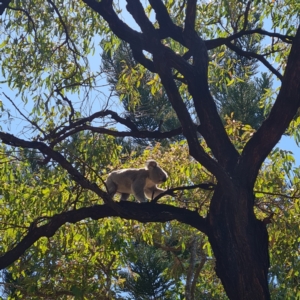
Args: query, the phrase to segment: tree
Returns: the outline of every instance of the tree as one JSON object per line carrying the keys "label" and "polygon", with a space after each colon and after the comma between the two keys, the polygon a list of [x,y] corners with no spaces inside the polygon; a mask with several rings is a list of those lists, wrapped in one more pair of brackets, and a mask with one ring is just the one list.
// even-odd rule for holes
{"label": "tree", "polygon": [[240,82],[236,83],[236,85],[228,87],[228,93],[224,94],[225,93],[219,93],[219,99],[222,104],[220,106],[220,115],[224,117],[229,116],[233,113],[234,117],[238,120],[244,123],[249,125],[253,128],[257,129],[261,124],[265,118],[265,113],[262,108],[259,107],[261,100],[265,93],[265,91],[271,88],[271,84],[269,79],[267,78],[266,74],[262,74],[262,78],[256,78],[252,80],[248,79],[248,80],[244,82]]}
{"label": "tree", "polygon": [[[151,90],[155,85],[148,83],[156,79],[150,71],[144,72],[140,70],[141,66],[135,62],[128,44],[123,41],[113,55],[104,51],[102,55],[103,70],[107,76],[108,81],[111,86],[111,88],[122,101],[123,106],[125,110],[125,117],[132,121],[139,131],[145,130],[152,131],[159,130],[163,132],[178,129],[180,125],[175,113],[164,91],[162,90],[158,93],[152,93]],[[125,81],[122,85],[122,78],[126,78],[128,75],[130,76],[133,70],[136,70],[136,75],[138,78],[138,86],[133,86],[129,89]],[[158,142],[154,139],[149,140],[143,139],[136,139],[136,142],[146,146],[150,143]],[[171,138],[171,141],[182,139],[182,135],[178,135]]]}
{"label": "tree", "polygon": [[[89,252],[94,259],[93,236],[88,235],[90,219],[102,221],[109,233],[111,217],[120,217],[123,221],[117,223],[121,235],[128,238],[123,227],[130,231],[130,219],[144,223],[176,221],[192,226],[206,235],[214,253],[216,273],[230,299],[271,299],[268,283],[269,261],[269,239],[267,227],[276,211],[275,207],[258,201],[257,186],[270,186],[261,183],[261,174],[267,170],[263,163],[287,129],[293,134],[299,125],[299,119],[293,119],[300,105],[300,48],[299,6],[296,0],[276,1],[272,2],[223,0],[210,2],[149,0],[149,6],[145,7],[137,0],[128,0],[126,8],[139,27],[123,22],[117,4],[110,0],[58,1],[46,0],[3,2],[0,12],[6,7],[2,20],[1,68],[4,80],[30,110],[29,114],[11,97],[5,94],[1,103],[2,117],[12,117],[8,102],[24,121],[24,130],[18,133],[1,131],[2,148],[1,167],[1,221],[2,238],[0,264],[1,269],[9,267],[17,271],[17,267],[30,251],[36,248],[35,259],[47,258],[47,251],[58,244],[66,259],[68,247],[80,248],[73,251],[76,264],[93,266],[86,261]],[[160,153],[162,166],[167,170],[174,168],[178,173],[202,166],[203,178],[211,178],[210,183],[203,182],[200,175],[182,186],[167,191],[171,196],[176,190],[181,196],[173,199],[155,199],[150,203],[118,202],[111,199],[107,193],[103,181],[109,170],[120,166],[117,147],[107,136],[146,139],[171,139],[180,134],[184,136],[186,143],[181,143],[189,153],[189,167],[178,161],[170,161],[168,152]],[[165,93],[175,112],[180,126],[169,131],[139,129],[133,121],[123,117],[119,110],[114,111],[110,97],[104,102],[94,94],[101,90],[101,72],[92,69],[88,57],[97,49],[92,38],[99,33],[103,37],[104,47],[114,53],[121,40],[129,44],[134,58],[140,67],[139,74],[133,69],[119,81],[125,88],[136,89],[140,78],[151,72],[155,75],[149,83],[153,94]],[[230,120],[224,127],[209,87],[208,80],[212,73],[225,78],[234,65],[229,57],[226,68],[218,63],[218,56],[226,55],[226,49],[248,58],[254,58],[281,82],[277,93],[267,92],[265,106],[272,105],[269,115],[256,131]],[[16,153],[21,147],[37,150],[44,159],[41,163],[46,165],[52,172],[25,173],[32,181],[24,180],[24,171],[27,167],[27,160],[15,161]],[[300,197],[284,185],[280,186],[264,177],[263,182],[280,190],[281,209],[292,207],[295,214],[299,213],[296,203]],[[257,36],[269,38],[269,42],[252,51],[247,51],[237,42],[244,36]],[[142,156],[126,161],[124,165],[139,166],[149,153],[147,149]],[[70,138],[80,132],[88,132],[85,142],[84,133],[74,148]],[[188,203],[194,192],[198,196],[213,195],[205,200],[206,206],[201,205],[201,198],[192,199],[194,203]],[[259,25],[251,29],[249,25],[258,11],[261,16]],[[72,293],[82,298],[86,284],[82,284],[79,291],[77,284]],[[109,140],[113,152],[109,163],[105,140]],[[93,141],[99,141],[98,148],[87,147]],[[264,17],[272,24],[262,29]],[[272,271],[279,279],[284,269]],[[245,135],[235,135],[233,130],[244,130]],[[85,238],[85,244],[78,244],[78,235]],[[73,231],[72,235],[61,234],[67,228]],[[126,130],[119,130],[115,124],[126,126]],[[69,267],[71,262],[65,259],[64,266]],[[96,249],[102,243],[99,236]],[[118,248],[125,245],[119,239]],[[295,179],[292,186],[300,184]],[[25,132],[28,125],[31,133]],[[103,270],[112,270],[107,265]],[[185,105],[188,99],[191,106]],[[274,59],[277,65],[270,63]],[[285,152],[285,161],[289,162]]]}
{"label": "tree", "polygon": [[[272,87],[272,81],[267,73],[261,73],[259,77],[255,77],[258,72],[258,66],[257,59],[246,57],[226,48],[226,54],[218,54],[218,50],[214,55],[217,56],[217,62],[219,66],[224,68],[228,73],[220,79],[213,76],[218,76],[218,72],[212,72],[210,88],[212,94],[215,98],[218,110],[222,119],[233,114],[235,119],[249,125],[253,128],[258,129],[268,113],[261,104],[265,101],[265,96]],[[245,52],[254,53],[258,51],[263,39],[260,35],[244,35],[234,42],[236,46],[243,49]],[[260,17],[258,13],[254,13],[252,19],[248,23],[248,30],[257,28],[260,24]]]}
{"label": "tree", "polygon": [[120,272],[125,279],[123,291],[128,292],[130,296],[130,299],[174,299],[174,297],[170,297],[174,288],[174,281],[167,278],[164,274],[167,270],[169,264],[168,260],[163,257],[164,253],[152,247],[140,244],[136,244],[132,254],[128,266],[129,270]]}

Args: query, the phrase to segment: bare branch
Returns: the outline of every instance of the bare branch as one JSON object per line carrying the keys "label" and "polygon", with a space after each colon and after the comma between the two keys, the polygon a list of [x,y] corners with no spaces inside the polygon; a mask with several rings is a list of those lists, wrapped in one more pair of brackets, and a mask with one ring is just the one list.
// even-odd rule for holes
{"label": "bare branch", "polygon": [[150,202],[156,203],[161,198],[166,195],[174,196],[174,192],[177,191],[196,189],[198,188],[211,191],[215,189],[216,185],[216,184],[210,182],[208,183],[202,183],[197,185],[189,186],[185,186],[172,188],[167,190],[156,197]]}
{"label": "bare branch", "polygon": [[248,1],[244,15],[244,19],[243,30],[246,30],[248,23],[248,16],[250,8],[250,6],[252,2],[252,0]]}
{"label": "bare branch", "polygon": [[63,155],[53,149],[45,144],[41,142],[33,141],[26,141],[16,137],[8,133],[0,132],[0,138],[2,142],[8,145],[16,147],[29,148],[38,150],[43,154],[57,162],[63,168],[71,175],[72,179],[82,186],[82,187],[94,192],[95,193],[104,200],[104,202],[114,209],[121,215],[126,215],[127,212],[122,210],[118,204],[114,202],[108,194],[99,188],[97,184],[91,182],[82,175],[69,161],[65,159]]}
{"label": "bare branch", "polygon": [[[19,11],[23,12],[27,17],[29,22],[31,22],[33,30],[34,30],[35,34],[36,37],[37,35],[37,33],[35,24],[33,19],[28,11],[24,9],[19,7],[15,8],[15,7],[8,6],[8,7],[10,10]],[[9,0],[8,2],[10,2]],[[1,16],[1,12],[0,14]],[[2,2],[3,4],[3,1]]]}
{"label": "bare branch", "polygon": [[3,94],[10,102],[22,117],[34,127],[39,130],[39,131],[45,135],[44,129],[43,131],[42,128],[35,122],[31,120],[26,116],[25,116],[19,108],[9,96],[7,96],[3,91]]}
{"label": "bare branch", "polygon": [[299,94],[300,88],[300,56],[299,52],[300,46],[300,27],[299,25],[291,50],[283,78],[282,85],[274,105],[267,119],[262,124],[246,145],[242,153],[241,159],[239,163],[239,173],[243,170],[248,170],[245,180],[249,180],[253,186],[259,169],[261,165],[274,146],[276,145],[289,125],[295,114],[300,106],[300,98]]}
{"label": "bare branch", "polygon": [[247,30],[243,30],[226,38],[219,38],[205,41],[206,46],[208,50],[211,50],[234,40],[246,35],[249,35],[257,33],[263,35],[269,36],[272,37],[276,37],[288,44],[292,44],[295,37],[294,36],[286,35],[281,34],[273,32],[269,32],[260,28],[255,28],[257,29]]}
{"label": "bare branch", "polygon": [[70,100],[65,96],[63,95],[59,89],[56,90],[56,91],[65,102],[67,102],[70,108],[69,121],[70,125],[71,124],[73,123],[73,119],[75,114],[75,111],[71,100]]}
{"label": "bare branch", "polygon": [[[46,138],[41,139],[42,141],[46,140],[59,138],[70,130],[75,129],[75,128],[86,124],[91,122],[97,118],[103,118],[107,116],[109,116],[116,121],[132,130],[133,132],[137,132],[138,130],[136,126],[130,119],[126,118],[126,119],[119,116],[116,112],[109,110],[102,110],[104,111],[99,111],[87,117],[86,117],[74,122],[68,126],[64,126],[61,130],[60,127],[56,128],[54,131],[49,134],[44,137]],[[76,131],[77,132],[81,130]]]}
{"label": "bare branch", "polygon": [[157,72],[154,66],[153,61],[149,59],[143,54],[142,49],[141,49],[137,47],[133,47],[135,46],[131,44],[132,53],[135,60],[141,64],[150,71],[154,73],[158,73]]}
{"label": "bare branch", "polygon": [[182,129],[181,127],[167,132],[162,132],[158,130],[156,131],[138,131],[134,132],[130,131],[119,131],[108,129],[101,127],[96,127],[84,124],[74,128],[57,138],[53,141],[51,142],[51,146],[53,146],[64,140],[68,137],[78,132],[85,131],[83,130],[88,130],[102,134],[105,134],[116,137],[129,137],[138,138],[159,139],[171,138],[173,137],[182,134]]}
{"label": "bare branch", "polygon": [[285,194],[279,193],[275,193],[262,191],[254,190],[254,193],[259,193],[267,195],[281,197],[291,199],[300,199],[300,195],[292,196],[287,195]]}
{"label": "bare branch", "polygon": [[136,47],[141,48],[142,43],[143,44],[147,45],[147,41],[143,39],[143,35],[136,31],[131,28],[118,17],[112,6],[113,2],[112,0],[103,0],[100,2],[93,0],[83,0],[88,6],[100,14],[107,22],[112,31],[121,39],[125,41],[130,44],[132,44]]}
{"label": "bare branch", "polygon": [[[52,7],[58,16],[61,24],[62,24],[66,37],[66,42],[70,50],[73,52],[75,51],[75,53],[80,55],[80,52],[78,51],[76,46],[72,39],[70,37],[69,31],[67,26],[63,19],[63,18],[59,10],[55,4],[52,0],[47,0],[47,1]],[[73,47],[73,49],[71,49],[69,45],[69,41],[70,41]]]}

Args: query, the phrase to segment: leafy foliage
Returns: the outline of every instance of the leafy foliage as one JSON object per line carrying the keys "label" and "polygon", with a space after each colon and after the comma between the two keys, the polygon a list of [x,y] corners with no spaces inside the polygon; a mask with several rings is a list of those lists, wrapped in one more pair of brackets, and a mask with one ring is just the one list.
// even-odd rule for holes
{"label": "leafy foliage", "polygon": [[[220,0],[214,1],[150,1],[143,4],[138,0],[122,2],[104,0],[66,1],[14,0],[1,2],[0,44],[2,93],[0,103],[1,117],[0,176],[0,267],[3,271],[3,285],[6,299],[119,299],[118,290],[124,286],[136,297],[155,297],[197,299],[270,299],[299,299],[299,183],[300,172],[290,152],[275,147],[283,133],[294,137],[299,144],[299,107],[300,57],[299,4],[297,0],[269,1]],[[168,181],[161,186],[171,192],[154,203],[119,202],[106,193],[105,180],[108,173],[119,168],[141,168],[148,158],[155,159],[170,175]],[[155,284],[155,293],[140,296],[149,287],[141,278],[146,274]],[[141,276],[122,276],[121,272],[129,265],[133,272]]]}
{"label": "leafy foliage", "polygon": [[125,278],[123,291],[129,293],[130,297],[127,299],[175,299],[172,297],[166,295],[172,295],[172,286],[174,289],[174,281],[167,279],[163,274],[164,272],[168,272],[168,261],[164,260],[162,251],[157,250],[153,248],[137,244],[134,248],[133,253],[128,257],[132,257],[128,265],[128,271],[122,271],[121,276]]}
{"label": "leafy foliage", "polygon": [[[133,58],[130,47],[123,42],[114,53],[112,57],[106,52],[102,53],[103,71],[107,74],[107,78],[112,90],[122,102],[125,112],[125,117],[132,121],[139,130],[162,131],[169,131],[173,129],[177,129],[180,125],[176,114],[168,100],[167,96],[159,83],[159,79],[136,63]],[[154,143],[158,141],[152,140],[138,139],[135,141],[145,146],[150,143]],[[171,141],[182,139],[184,137],[180,136],[171,139]]]}

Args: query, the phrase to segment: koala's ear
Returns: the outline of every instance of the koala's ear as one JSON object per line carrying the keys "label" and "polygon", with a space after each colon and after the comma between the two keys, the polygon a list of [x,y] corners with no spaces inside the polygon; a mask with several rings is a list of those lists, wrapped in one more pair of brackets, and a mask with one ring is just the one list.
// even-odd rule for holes
{"label": "koala's ear", "polygon": [[154,160],[148,160],[146,163],[147,168],[149,169],[157,167],[157,162]]}

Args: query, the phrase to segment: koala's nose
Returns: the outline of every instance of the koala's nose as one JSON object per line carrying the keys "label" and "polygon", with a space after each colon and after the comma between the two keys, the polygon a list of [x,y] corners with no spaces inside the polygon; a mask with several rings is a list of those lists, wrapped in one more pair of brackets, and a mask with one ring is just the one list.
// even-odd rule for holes
{"label": "koala's nose", "polygon": [[162,179],[163,183],[164,182],[167,180],[167,176],[164,176]]}

